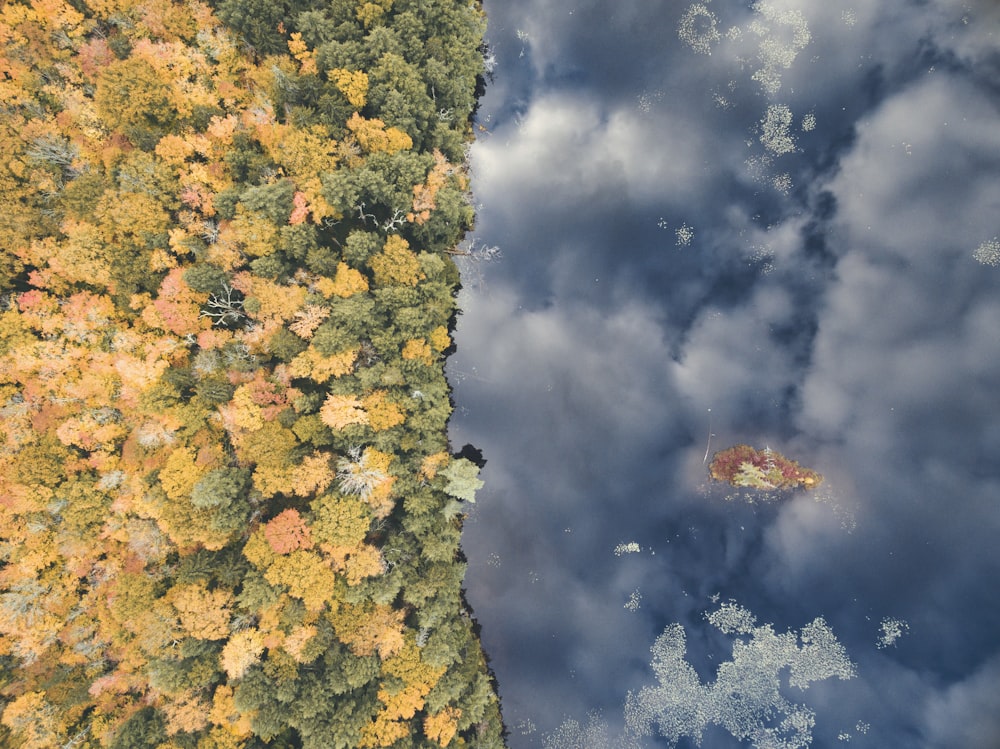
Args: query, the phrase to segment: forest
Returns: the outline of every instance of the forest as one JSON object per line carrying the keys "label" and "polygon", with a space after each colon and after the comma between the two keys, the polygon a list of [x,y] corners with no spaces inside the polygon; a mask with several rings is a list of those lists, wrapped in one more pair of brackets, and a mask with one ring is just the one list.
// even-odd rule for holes
{"label": "forest", "polygon": [[9,0],[0,7],[0,727],[0,745],[28,749],[203,749],[504,746],[497,691],[462,592],[461,524],[479,486],[479,465],[451,449],[446,428],[452,407],[443,364],[451,350],[460,276],[451,256],[474,220],[466,161],[472,116],[483,82],[484,14],[467,0]]}

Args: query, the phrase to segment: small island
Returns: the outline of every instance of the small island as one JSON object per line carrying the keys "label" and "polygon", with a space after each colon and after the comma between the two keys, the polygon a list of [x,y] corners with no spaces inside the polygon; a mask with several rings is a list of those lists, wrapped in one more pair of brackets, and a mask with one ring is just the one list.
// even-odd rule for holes
{"label": "small island", "polygon": [[714,454],[709,467],[710,474],[713,479],[726,482],[734,486],[766,490],[816,489],[822,482],[822,476],[813,470],[804,468],[797,462],[766,446],[762,451],[745,444],[739,444]]}

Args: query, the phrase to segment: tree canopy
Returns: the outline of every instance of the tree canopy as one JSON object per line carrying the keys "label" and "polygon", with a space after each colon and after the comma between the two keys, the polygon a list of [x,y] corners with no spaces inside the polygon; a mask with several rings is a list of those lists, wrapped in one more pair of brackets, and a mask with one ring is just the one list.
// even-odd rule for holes
{"label": "tree canopy", "polygon": [[473,222],[464,151],[481,74],[484,19],[477,6],[457,0],[281,0],[10,0],[0,11],[0,417],[0,744],[25,747],[155,747],[159,749],[503,746],[498,699],[462,593],[458,530],[478,481],[448,444],[449,390],[443,371],[459,276],[448,254]]}

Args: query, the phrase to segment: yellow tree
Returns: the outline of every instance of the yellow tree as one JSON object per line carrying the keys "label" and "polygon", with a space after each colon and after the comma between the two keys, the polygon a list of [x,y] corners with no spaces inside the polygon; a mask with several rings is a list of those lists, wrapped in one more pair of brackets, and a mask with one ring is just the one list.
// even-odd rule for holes
{"label": "yellow tree", "polygon": [[421,658],[421,648],[417,646],[415,636],[411,633],[406,636],[404,644],[398,651],[385,660],[383,667],[383,683],[378,692],[378,697],[384,705],[382,713],[388,719],[409,719],[424,707],[425,697],[445,673],[447,666],[431,666]]}
{"label": "yellow tree", "polygon": [[293,31],[287,44],[290,52],[295,59],[299,61],[300,65],[299,74],[304,75],[317,74],[316,54],[315,50],[309,50],[305,41],[303,41],[301,33]]}
{"label": "yellow tree", "polygon": [[248,297],[246,306],[248,314],[255,319],[262,320],[273,318],[284,322],[294,319],[303,306],[307,295],[307,290],[304,286],[283,284],[259,277],[244,271],[233,278],[233,285]]}
{"label": "yellow tree", "polygon": [[381,575],[386,571],[386,565],[381,552],[379,548],[370,544],[362,544],[349,553],[344,563],[344,575],[348,585],[356,585],[366,578]]}
{"label": "yellow tree", "polygon": [[237,447],[237,453],[244,463],[254,465],[253,476],[254,487],[266,498],[284,492],[290,493],[295,480],[293,476],[296,468],[293,452],[299,444],[294,432],[281,426],[277,421],[265,421],[259,430],[243,436]]}
{"label": "yellow tree", "polygon": [[319,383],[325,383],[331,379],[352,373],[355,367],[359,349],[353,348],[327,356],[321,354],[312,346],[299,354],[290,363],[289,370],[293,377],[308,377]]}
{"label": "yellow tree", "polygon": [[392,7],[394,0],[375,0],[368,2],[363,2],[359,3],[356,12],[357,19],[361,21],[366,29],[381,24]]}
{"label": "yellow tree", "polygon": [[417,361],[427,366],[431,366],[435,363],[435,358],[432,353],[430,344],[423,338],[406,340],[402,350],[402,357],[406,360]]}
{"label": "yellow tree", "polygon": [[229,639],[223,648],[220,658],[222,668],[230,679],[241,679],[251,667],[259,662],[264,650],[263,636],[255,627],[236,631]]}
{"label": "yellow tree", "polygon": [[[282,648],[291,655],[297,663],[306,663],[311,662],[307,648],[314,639],[318,633],[317,626],[310,624],[307,625],[303,624],[295,627],[284,639],[282,643]],[[313,658],[318,655],[318,651],[313,650]]]}
{"label": "yellow tree", "polygon": [[402,406],[397,402],[390,399],[388,393],[384,390],[375,390],[362,399],[363,408],[367,415],[367,420],[372,429],[377,432],[402,424],[405,420],[405,413]]}
{"label": "yellow tree", "polygon": [[326,128],[321,125],[314,124],[305,127],[291,129],[281,139],[274,142],[269,148],[268,153],[275,161],[283,166],[287,174],[300,186],[313,178],[317,178],[323,173],[333,171],[337,165],[336,142],[331,139]]}
{"label": "yellow tree", "polygon": [[314,453],[305,457],[300,464],[291,466],[292,476],[286,493],[301,497],[309,497],[327,489],[334,482],[334,474],[331,468],[331,455],[316,450]]}
{"label": "yellow tree", "polygon": [[312,335],[316,328],[330,315],[330,311],[327,307],[315,304],[309,304],[295,312],[294,321],[289,326],[289,330],[304,339],[308,340]]}
{"label": "yellow tree", "polygon": [[340,395],[331,393],[327,397],[319,413],[320,417],[324,424],[335,430],[342,430],[346,427],[357,424],[368,424],[368,416],[363,407],[362,401],[351,395]]}
{"label": "yellow tree", "polygon": [[232,594],[223,588],[209,589],[203,581],[191,584],[175,586],[169,591],[166,597],[176,611],[181,626],[190,637],[202,640],[217,640],[226,638],[229,633],[229,624],[231,616]]}
{"label": "yellow tree", "polygon": [[379,119],[365,119],[355,112],[347,122],[347,127],[353,134],[361,148],[367,153],[375,153],[379,152],[394,153],[412,148],[412,139],[406,132],[394,127],[386,127],[384,122]]}
{"label": "yellow tree", "polygon": [[441,747],[447,747],[457,732],[457,725],[462,713],[460,708],[449,706],[439,712],[426,717],[424,721],[424,731],[427,738],[437,742]]}
{"label": "yellow tree", "polygon": [[352,550],[360,546],[369,532],[372,516],[370,509],[356,497],[342,496],[332,492],[323,495],[312,502],[310,506],[313,518],[310,528],[312,537],[327,553],[334,553],[335,549]]}
{"label": "yellow tree", "polygon": [[[208,714],[210,720],[217,728],[210,733],[210,740],[215,741],[214,749],[238,749],[244,745],[242,741],[252,733],[251,716],[241,713],[236,706],[233,687],[227,684],[223,684],[216,687],[212,700],[211,708]],[[230,662],[233,667],[237,664]]]}
{"label": "yellow tree", "polygon": [[18,746],[24,749],[46,749],[62,745],[67,739],[65,728],[60,722],[56,706],[47,701],[45,691],[29,691],[21,694],[7,704],[3,711],[2,721],[18,738]]}
{"label": "yellow tree", "polygon": [[195,733],[206,727],[209,723],[209,703],[200,695],[198,690],[191,689],[175,696],[164,705],[163,709],[167,719],[167,734],[171,736],[181,733]]}
{"label": "yellow tree", "polygon": [[363,727],[359,746],[365,749],[373,749],[377,747],[390,747],[403,739],[411,737],[412,730],[408,722],[390,717],[384,711],[377,714],[374,720]]}
{"label": "yellow tree", "polygon": [[35,243],[32,247],[35,262],[39,261],[68,284],[90,283],[107,288],[113,288],[112,267],[114,258],[112,247],[107,244],[98,227],[89,222],[66,219],[60,228],[66,240],[57,243],[52,241]]}
{"label": "yellow tree", "polygon": [[447,327],[442,325],[437,327],[432,330],[429,337],[429,341],[434,350],[440,353],[446,351],[452,344],[452,342]]}
{"label": "yellow tree", "polygon": [[342,68],[335,68],[328,71],[328,75],[352,106],[360,111],[366,103],[369,81],[367,74],[362,71],[353,71]]}
{"label": "yellow tree", "polygon": [[277,556],[265,571],[265,578],[273,585],[281,585],[286,586],[290,595],[303,601],[308,611],[319,612],[328,604],[335,601],[336,582],[335,575],[328,562],[317,552],[297,549],[285,555]]}
{"label": "yellow tree", "polygon": [[351,268],[341,260],[338,264],[333,279],[322,278],[317,284],[317,288],[328,298],[335,296],[343,298],[348,298],[356,294],[368,291],[369,287],[367,280],[363,274],[356,270]]}
{"label": "yellow tree", "polygon": [[348,645],[355,654],[361,656],[371,655],[377,653],[384,660],[400,650],[405,645],[404,630],[405,612],[386,605],[372,603],[354,604],[342,601],[337,610],[328,611],[326,615],[340,640]]}
{"label": "yellow tree", "polygon": [[387,239],[381,252],[372,257],[370,262],[376,284],[380,286],[414,286],[425,277],[421,269],[417,256],[409,247],[409,242],[397,235],[390,235]]}

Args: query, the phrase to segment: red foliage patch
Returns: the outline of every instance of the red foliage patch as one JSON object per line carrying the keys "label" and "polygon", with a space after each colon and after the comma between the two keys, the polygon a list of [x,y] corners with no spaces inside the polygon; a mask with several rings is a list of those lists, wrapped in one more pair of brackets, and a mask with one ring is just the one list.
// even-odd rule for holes
{"label": "red foliage patch", "polygon": [[268,522],[264,527],[264,536],[274,552],[278,554],[287,554],[298,549],[308,549],[313,545],[309,528],[296,509],[287,509]]}
{"label": "red foliage patch", "polygon": [[758,450],[746,444],[740,444],[715,453],[709,467],[710,474],[714,480],[727,482],[735,486],[765,489],[792,489],[800,487],[813,490],[821,484],[822,476],[813,470],[801,467],[798,463],[771,449]]}

